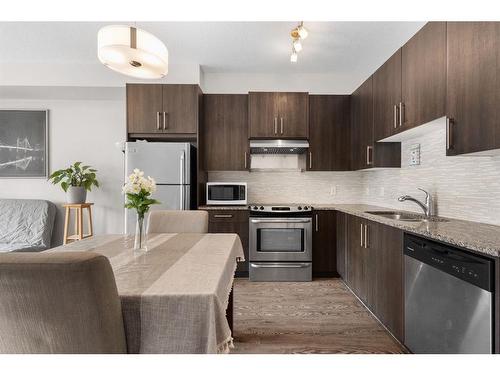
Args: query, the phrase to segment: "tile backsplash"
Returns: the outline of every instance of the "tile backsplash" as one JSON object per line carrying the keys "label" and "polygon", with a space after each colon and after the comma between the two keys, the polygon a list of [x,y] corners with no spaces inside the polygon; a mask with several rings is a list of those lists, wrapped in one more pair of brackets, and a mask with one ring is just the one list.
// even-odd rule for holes
{"label": "tile backsplash", "polygon": [[[408,194],[420,199],[425,195],[416,188],[420,187],[430,191],[434,199],[437,215],[500,225],[500,158],[464,156],[446,157],[445,146],[445,122],[444,117],[424,135],[402,142],[402,168],[348,172],[209,172],[209,181],[247,181],[249,188],[249,202],[268,203],[302,203],[319,204],[366,203],[390,208],[420,211],[419,207],[410,202],[401,203],[396,200],[398,196]],[[415,144],[420,144],[420,165],[410,165],[410,152]]]}

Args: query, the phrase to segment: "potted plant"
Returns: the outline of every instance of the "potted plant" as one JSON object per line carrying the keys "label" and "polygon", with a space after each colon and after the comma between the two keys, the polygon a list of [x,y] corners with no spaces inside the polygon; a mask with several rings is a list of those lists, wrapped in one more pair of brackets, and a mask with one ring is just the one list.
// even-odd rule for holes
{"label": "potted plant", "polygon": [[149,210],[151,205],[161,203],[151,197],[151,194],[156,191],[156,184],[154,179],[149,176],[145,179],[144,172],[138,169],[134,169],[133,173],[128,178],[128,180],[123,187],[123,193],[126,195],[127,201],[124,208],[131,209],[135,209],[137,214],[135,237],[134,244],[134,250],[147,250],[147,237],[145,227],[145,215]]}
{"label": "potted plant", "polygon": [[85,203],[86,199],[87,191],[91,191],[92,186],[99,187],[99,183],[96,177],[97,170],[87,165],[82,166],[82,162],[75,162],[74,164],[65,169],[57,170],[50,175],[49,180],[55,185],[60,183],[61,187],[66,193],[66,199],[67,203],[74,204]]}

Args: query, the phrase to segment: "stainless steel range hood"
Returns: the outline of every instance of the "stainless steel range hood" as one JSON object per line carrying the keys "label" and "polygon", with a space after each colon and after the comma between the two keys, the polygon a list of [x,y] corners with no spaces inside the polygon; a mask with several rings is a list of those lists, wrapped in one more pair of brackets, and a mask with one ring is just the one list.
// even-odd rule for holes
{"label": "stainless steel range hood", "polygon": [[250,140],[250,152],[253,154],[301,154],[306,152],[309,147],[308,141],[304,140]]}

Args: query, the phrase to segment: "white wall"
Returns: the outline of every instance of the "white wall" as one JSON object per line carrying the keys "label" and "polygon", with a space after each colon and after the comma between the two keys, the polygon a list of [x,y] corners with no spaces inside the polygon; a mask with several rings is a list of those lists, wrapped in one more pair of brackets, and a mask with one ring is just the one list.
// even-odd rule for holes
{"label": "white wall", "polygon": [[[124,141],[126,136],[125,121],[125,102],[121,100],[8,100],[1,99],[0,104],[1,109],[25,108],[34,109],[49,109],[49,171],[53,171],[67,166],[75,161],[81,161],[91,165],[98,169],[98,178],[102,186],[88,194],[88,201],[96,203],[93,210],[95,233],[121,233],[123,228],[123,216],[121,188],[123,177],[123,155],[113,144],[118,141]],[[23,198],[46,199],[55,202],[59,208],[56,220],[56,230],[53,237],[56,243],[61,243],[63,215],[60,204],[65,201],[65,195],[59,186],[54,186],[44,179],[0,179],[0,198]]]}

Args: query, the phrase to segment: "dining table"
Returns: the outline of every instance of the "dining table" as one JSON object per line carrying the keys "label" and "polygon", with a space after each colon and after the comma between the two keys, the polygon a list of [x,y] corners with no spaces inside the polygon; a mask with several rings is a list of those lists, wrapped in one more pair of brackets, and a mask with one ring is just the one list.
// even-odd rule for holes
{"label": "dining table", "polygon": [[244,261],[244,255],[241,241],[238,234],[176,233],[148,234],[147,250],[134,250],[134,237],[126,235],[99,235],[48,250],[50,252],[81,251],[90,251],[107,256],[113,270],[121,303],[128,353],[136,354],[141,353],[228,353],[233,346],[232,329],[233,308],[232,303],[232,289],[237,262]]}

